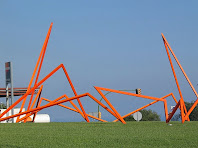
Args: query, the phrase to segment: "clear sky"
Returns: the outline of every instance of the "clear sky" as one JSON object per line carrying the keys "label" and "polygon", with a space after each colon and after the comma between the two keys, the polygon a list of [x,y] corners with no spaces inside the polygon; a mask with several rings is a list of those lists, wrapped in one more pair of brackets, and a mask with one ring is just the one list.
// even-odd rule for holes
{"label": "clear sky", "polygon": [[[184,69],[197,90],[198,78],[197,80],[198,70],[196,64],[198,61],[197,55],[198,25],[198,1],[173,1],[169,0],[165,1],[153,0],[136,1],[128,0],[124,1],[112,0],[107,1],[103,0],[97,1],[90,0],[82,1],[53,1],[49,0],[37,1],[16,1],[0,1],[0,87],[5,87],[5,62],[9,61],[13,61],[14,81],[14,87],[27,87],[51,22],[54,23],[48,45],[46,54],[40,76],[40,80],[61,63],[64,64],[70,76],[78,94],[89,92],[100,100],[100,96],[92,86],[104,87],[114,89],[130,89],[141,88],[143,94],[156,97],[160,97],[173,92],[179,101],[179,96],[177,90],[161,36],[161,32],[164,34],[179,60]],[[44,84],[44,89],[41,96],[52,100],[64,94],[73,96],[71,91],[62,71],[59,71]],[[108,98],[119,112],[123,115],[152,101],[145,99],[114,94],[108,94]],[[44,110],[40,113],[48,113],[51,117],[51,121],[84,121],[79,115],[68,110],[57,107],[53,107]],[[185,101],[191,101],[196,99],[179,69],[174,63]],[[83,98],[82,102],[87,112],[93,112],[97,111],[97,104],[88,98]],[[162,103],[158,103],[148,108],[161,115],[162,120],[164,120],[164,111]],[[110,121],[114,119],[111,115],[102,110],[102,118]],[[169,107],[174,104],[171,97],[168,102]]]}

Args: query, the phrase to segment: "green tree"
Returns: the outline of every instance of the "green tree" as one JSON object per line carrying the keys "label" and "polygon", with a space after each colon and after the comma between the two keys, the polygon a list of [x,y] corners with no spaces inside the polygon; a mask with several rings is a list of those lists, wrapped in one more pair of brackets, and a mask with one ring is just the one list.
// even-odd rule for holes
{"label": "green tree", "polygon": [[[139,111],[142,113],[142,117],[141,121],[161,121],[160,117],[161,116],[156,113],[156,112],[149,109],[149,110],[144,109]],[[135,121],[132,115],[130,116],[129,116],[125,118],[124,117],[125,121]]]}
{"label": "green tree", "polygon": [[[190,121],[198,121],[198,104],[191,113],[189,117],[190,119]],[[190,102],[189,104],[189,102],[185,102],[185,104],[188,111],[194,103],[194,101]]]}
{"label": "green tree", "polygon": [[0,109],[6,109],[6,105],[4,103],[0,103]]}

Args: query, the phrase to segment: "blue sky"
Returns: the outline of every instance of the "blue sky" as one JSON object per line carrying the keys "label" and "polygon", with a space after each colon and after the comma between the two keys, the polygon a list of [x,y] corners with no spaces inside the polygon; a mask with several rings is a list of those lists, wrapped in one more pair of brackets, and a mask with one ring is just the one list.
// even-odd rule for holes
{"label": "blue sky", "polygon": [[[161,33],[164,34],[179,60],[184,69],[197,90],[197,79],[198,71],[196,67],[198,53],[197,49],[198,29],[198,19],[197,1],[159,1],[155,0],[147,1],[119,1],[115,0],[103,1],[60,1],[56,2],[47,0],[49,1],[1,1],[0,4],[0,67],[0,87],[5,87],[5,80],[4,63],[8,61],[12,61],[14,70],[14,87],[26,87],[29,83],[32,73],[41,49],[51,22],[54,23],[48,45],[46,54],[41,72],[40,79],[50,72],[61,63],[64,64],[73,82],[78,94],[89,92],[100,100],[100,96],[92,86],[104,87],[114,89],[130,89],[141,88],[144,95],[160,97],[172,92],[179,100],[179,97],[170,66],[162,40]],[[42,96],[52,100],[64,94],[73,95],[65,78],[62,71],[59,71],[44,84],[44,88]],[[133,110],[150,102],[150,100],[113,94],[109,94],[108,98],[120,113],[123,115]],[[77,114],[59,107],[54,107],[43,110],[42,113],[48,113],[51,117],[52,121],[82,121],[83,119]],[[185,101],[191,101],[196,99],[182,74],[176,64],[174,63]],[[83,98],[82,102],[87,112],[92,112],[97,111],[97,104],[88,98]],[[163,103],[158,103],[148,108],[161,115],[162,121],[164,118]],[[113,117],[101,109],[103,118],[112,121]],[[172,98],[168,98],[168,105],[174,105]]]}

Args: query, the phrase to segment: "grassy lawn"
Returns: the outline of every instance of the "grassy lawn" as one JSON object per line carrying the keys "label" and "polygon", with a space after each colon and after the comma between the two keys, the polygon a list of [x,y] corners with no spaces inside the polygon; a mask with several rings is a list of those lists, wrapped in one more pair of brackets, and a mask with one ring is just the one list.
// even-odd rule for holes
{"label": "grassy lawn", "polygon": [[90,123],[80,122],[73,123],[54,123],[38,124],[30,123],[22,124],[0,124],[0,147],[4,148],[7,147],[12,147],[14,148],[21,147],[25,148],[30,147],[34,147],[38,148],[43,147],[51,147],[55,148],[62,147],[198,147],[198,122],[185,122],[183,125],[179,122],[171,122],[172,126],[169,125],[164,122],[129,122],[125,125],[120,123],[106,123],[94,122]]}

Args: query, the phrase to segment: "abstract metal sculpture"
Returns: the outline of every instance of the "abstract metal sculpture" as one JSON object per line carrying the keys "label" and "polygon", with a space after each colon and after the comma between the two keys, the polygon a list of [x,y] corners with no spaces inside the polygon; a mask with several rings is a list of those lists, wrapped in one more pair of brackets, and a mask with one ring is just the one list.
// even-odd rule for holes
{"label": "abstract metal sculpture", "polygon": [[[165,47],[168,57],[172,70],[175,80],[178,90],[180,97],[180,99],[170,115],[166,122],[169,122],[172,117],[178,108],[180,108],[181,112],[181,116],[182,122],[183,124],[186,120],[189,121],[190,121],[189,116],[193,110],[196,106],[198,102],[198,95],[195,89],[190,80],[186,74],[179,61],[175,55],[169,44],[163,34],[162,35],[161,33],[162,37]],[[170,51],[171,53],[179,67],[187,81],[194,93],[197,99],[189,110],[190,111],[187,111],[184,101],[183,97],[179,84],[174,68],[170,55]]]}
{"label": "abstract metal sculpture", "polygon": [[[182,94],[180,94],[180,99],[178,102],[172,93],[171,93],[161,98],[152,97],[134,93],[109,89],[95,86],[95,88],[105,101],[108,104],[109,108],[102,103],[97,99],[89,93],[86,93],[78,95],[66,70],[66,69],[62,63],[52,71],[45,77],[40,81],[38,83],[38,80],[42,65],[46,50],[51,31],[53,23],[51,23],[50,27],[48,32],[40,54],[38,59],[34,70],[28,87],[26,93],[1,114],[0,115],[0,121],[7,120],[11,118],[17,117],[16,123],[22,121],[26,123],[28,118],[32,115],[34,115],[32,121],[33,123],[38,111],[52,106],[57,105],[78,113],[88,122],[90,122],[88,117],[98,120],[98,121],[107,122],[107,121],[90,115],[86,113],[80,100],[82,98],[87,96],[93,100],[106,110],[117,119],[112,122],[120,121],[125,124],[124,118],[151,105],[161,101],[164,103],[164,107],[166,122],[169,122],[172,117],[177,109],[180,108],[182,115],[182,122],[189,119],[189,115],[192,111],[198,102],[198,99],[187,113],[183,99]],[[59,97],[54,100],[51,100],[41,97],[41,94],[43,86],[42,84],[55,73],[60,69],[62,69],[67,79],[74,94],[74,96],[69,98],[66,94]],[[106,91],[116,93],[133,96],[148,99],[154,100],[154,101],[142,107],[123,116],[121,116],[110,102],[102,92],[102,91]],[[177,104],[172,113],[168,115],[167,101],[164,99],[171,96]],[[4,115],[21,102],[23,100],[21,107],[20,112],[11,116],[3,117]],[[31,95],[30,99],[28,104],[27,111],[22,112],[22,108],[23,108],[26,102],[28,95]],[[169,57],[168,47],[173,55],[174,55],[164,36],[162,35],[167,52]],[[181,93],[174,70],[172,63],[170,58],[169,58],[178,88],[179,92]],[[182,71],[186,77],[188,81],[196,95],[198,97],[197,93],[187,77],[184,71]],[[40,87],[36,96],[33,101],[33,96],[35,91],[38,87]],[[69,107],[62,104],[62,103],[69,102],[74,108]],[[80,108],[79,108],[71,101],[75,100],[79,103]],[[45,105],[41,106],[41,102],[44,101],[50,102]],[[36,75],[36,78],[33,86],[31,85]],[[175,60],[177,58],[174,56]],[[22,117],[21,115],[26,115]]]}

